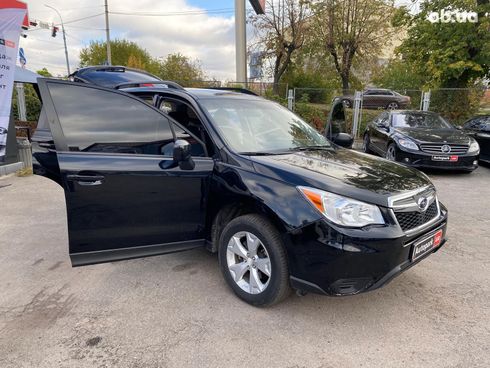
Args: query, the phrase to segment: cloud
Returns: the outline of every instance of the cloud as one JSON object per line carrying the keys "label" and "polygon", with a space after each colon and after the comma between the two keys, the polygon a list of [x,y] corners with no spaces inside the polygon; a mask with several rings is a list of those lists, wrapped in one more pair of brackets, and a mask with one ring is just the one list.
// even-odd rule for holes
{"label": "cloud", "polygon": [[[178,52],[200,60],[204,70],[209,77],[234,80],[235,74],[234,14],[230,12],[223,14],[209,14],[170,16],[131,16],[114,14],[110,14],[111,39],[124,38],[137,43],[148,51],[153,57],[165,57],[170,53]],[[105,40],[105,21],[103,15],[72,23],[70,21],[104,12],[102,0],[98,6],[91,0],[47,0],[47,3],[60,11],[66,24],[68,50],[71,69],[75,70],[79,63],[78,57],[80,50],[92,40]],[[66,66],[61,32],[53,39],[49,30],[27,31],[28,37],[20,42],[27,55],[27,68],[34,70],[45,67],[57,75],[66,75]],[[167,0],[163,1],[145,0],[120,0],[109,2],[109,11],[135,13],[141,12],[154,13],[163,13],[197,11],[203,11],[201,7],[191,6],[184,0]],[[28,1],[30,19],[59,23],[59,19],[54,11],[42,6],[38,0]]]}

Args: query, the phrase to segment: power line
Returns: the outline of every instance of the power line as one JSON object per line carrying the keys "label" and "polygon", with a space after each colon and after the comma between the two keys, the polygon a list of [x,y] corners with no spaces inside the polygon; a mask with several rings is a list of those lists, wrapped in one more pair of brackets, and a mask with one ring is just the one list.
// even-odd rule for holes
{"label": "power line", "polygon": [[134,12],[112,11],[108,13],[116,15],[139,16],[154,16],[161,17],[172,16],[195,15],[217,14],[234,13],[234,8],[223,8],[221,9],[200,10],[192,11],[168,12],[164,13],[160,12]]}

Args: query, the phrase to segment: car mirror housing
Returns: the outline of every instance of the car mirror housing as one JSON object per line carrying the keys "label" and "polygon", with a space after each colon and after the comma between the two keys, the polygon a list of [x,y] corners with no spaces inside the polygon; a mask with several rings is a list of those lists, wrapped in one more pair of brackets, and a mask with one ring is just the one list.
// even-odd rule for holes
{"label": "car mirror housing", "polygon": [[342,147],[349,148],[351,148],[353,144],[354,139],[353,138],[350,134],[346,133],[338,133],[337,135],[332,138],[334,139],[332,139],[334,143]]}
{"label": "car mirror housing", "polygon": [[191,145],[187,140],[179,139],[175,141],[173,149],[173,159],[174,163],[179,165],[182,170],[190,170],[194,169],[195,165],[194,161],[192,160],[191,153]]}

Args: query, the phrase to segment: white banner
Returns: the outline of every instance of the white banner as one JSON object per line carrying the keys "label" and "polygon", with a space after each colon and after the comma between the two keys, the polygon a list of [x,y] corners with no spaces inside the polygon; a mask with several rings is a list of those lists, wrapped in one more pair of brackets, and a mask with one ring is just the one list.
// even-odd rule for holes
{"label": "white banner", "polygon": [[0,8],[0,162],[4,161],[7,137],[7,131],[10,118],[11,103],[14,80],[15,67],[18,51],[19,41],[22,23],[26,13],[25,9],[5,8]]}

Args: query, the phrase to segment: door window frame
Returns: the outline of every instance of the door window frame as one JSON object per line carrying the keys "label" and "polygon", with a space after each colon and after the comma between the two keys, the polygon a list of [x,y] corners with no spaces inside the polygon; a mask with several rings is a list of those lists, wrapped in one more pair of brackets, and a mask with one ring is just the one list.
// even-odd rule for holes
{"label": "door window frame", "polygon": [[138,103],[142,104],[145,108],[150,108],[168,120],[174,143],[177,139],[173,124],[175,124],[186,133],[193,137],[201,144],[206,155],[205,157],[199,157],[199,159],[211,159],[207,154],[207,148],[200,139],[186,129],[178,122],[170,116],[136,96],[126,92],[96,85],[60,80],[44,78],[39,78],[38,85],[41,93],[49,96],[48,101],[42,101],[43,107],[45,107],[48,124],[54,141],[57,153],[65,152],[71,154],[75,153],[84,154],[113,155],[153,157],[169,157],[171,156],[144,154],[114,153],[110,152],[86,152],[82,151],[78,152],[69,150],[68,146],[58,114],[56,110],[52,96],[50,92],[48,84],[55,84],[75,86],[80,88],[84,88],[100,90],[107,92],[121,95],[134,100]]}

